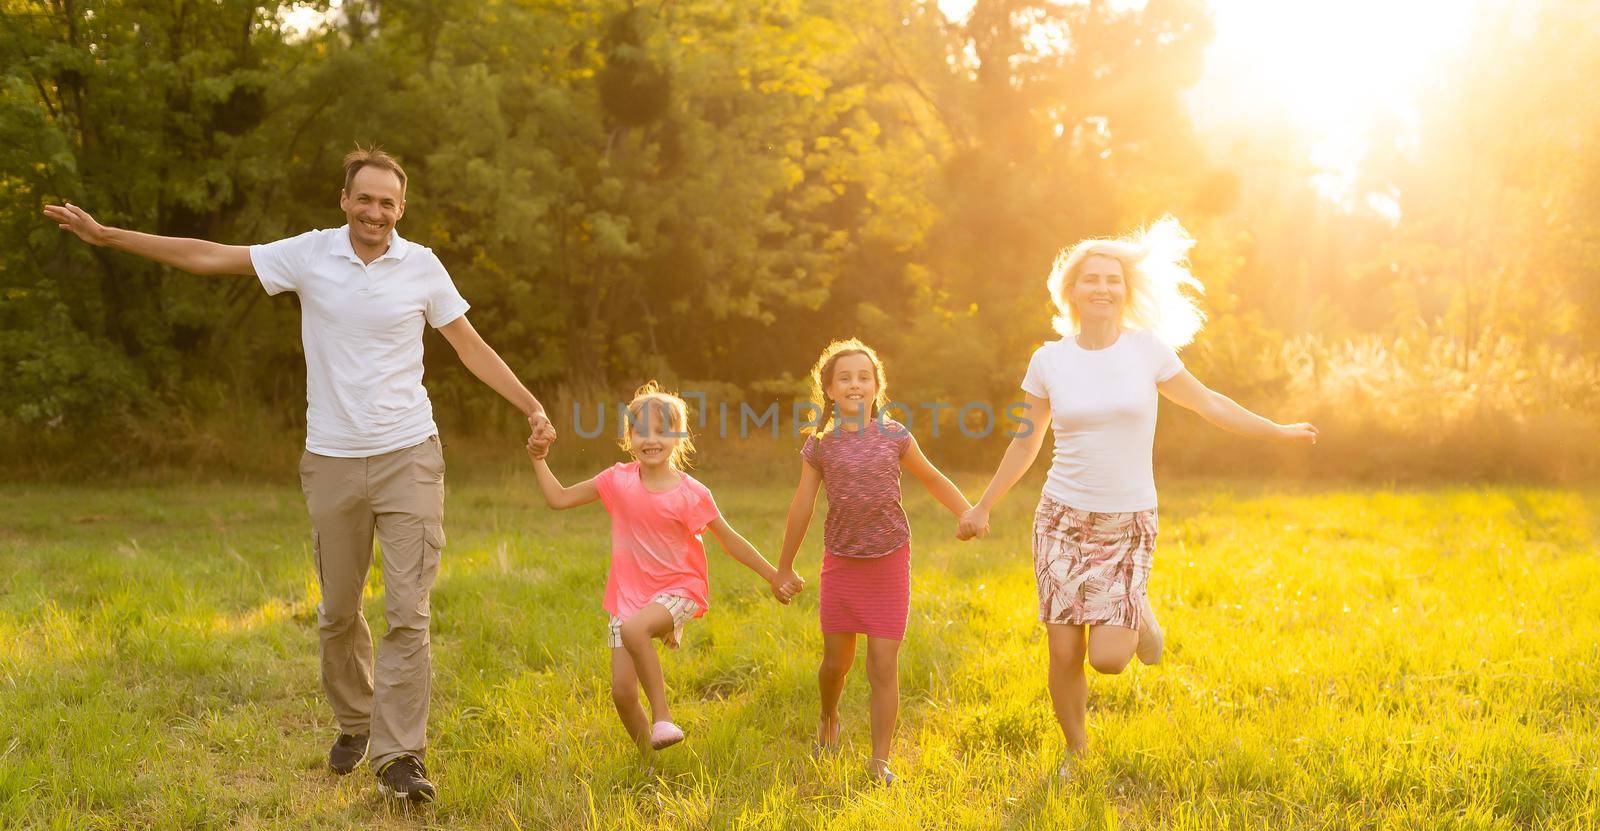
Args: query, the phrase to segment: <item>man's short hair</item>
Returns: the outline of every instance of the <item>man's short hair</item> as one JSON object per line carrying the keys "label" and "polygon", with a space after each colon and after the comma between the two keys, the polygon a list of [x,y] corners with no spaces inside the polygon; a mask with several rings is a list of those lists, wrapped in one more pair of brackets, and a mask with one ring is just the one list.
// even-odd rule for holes
{"label": "man's short hair", "polygon": [[398,177],[403,196],[406,188],[407,176],[397,159],[383,150],[376,147],[362,147],[358,145],[356,149],[347,154],[343,159],[345,173],[344,190],[348,194],[355,174],[364,167],[371,166],[391,171]]}

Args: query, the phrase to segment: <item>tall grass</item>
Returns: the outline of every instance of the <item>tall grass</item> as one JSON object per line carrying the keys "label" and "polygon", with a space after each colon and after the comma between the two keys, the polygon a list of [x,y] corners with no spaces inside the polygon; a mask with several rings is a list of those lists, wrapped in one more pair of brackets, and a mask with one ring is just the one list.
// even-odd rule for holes
{"label": "tall grass", "polygon": [[[901,661],[903,719],[893,754],[903,786],[880,790],[867,781],[865,684],[859,668],[847,687],[845,751],[838,759],[811,759],[819,649],[814,592],[783,608],[745,570],[714,554],[712,610],[664,660],[670,693],[690,739],[647,764],[633,754],[610,706],[599,597],[605,574],[606,522],[599,509],[546,513],[521,478],[451,485],[446,514],[450,542],[434,599],[435,679],[429,762],[442,791],[438,806],[414,813],[384,806],[367,771],[336,779],[322,768],[335,729],[317,682],[314,579],[300,494],[286,485],[0,488],[0,827],[11,828],[1175,828],[1593,828],[1600,820],[1600,736],[1592,712],[1600,690],[1600,561],[1596,557],[1600,493],[1528,488],[1361,489],[1166,481],[1152,597],[1170,636],[1167,663],[1091,680],[1091,752],[1073,784],[1051,779],[1061,745],[1046,697],[1027,536],[1029,485],[996,512],[993,535],[977,543],[954,543],[951,520],[924,493],[908,490],[915,540],[912,619]],[[778,543],[792,472],[732,471],[709,459],[700,472],[732,523],[771,555]],[[375,573],[366,612],[381,631],[382,586]],[[816,531],[799,564],[814,578]]]}

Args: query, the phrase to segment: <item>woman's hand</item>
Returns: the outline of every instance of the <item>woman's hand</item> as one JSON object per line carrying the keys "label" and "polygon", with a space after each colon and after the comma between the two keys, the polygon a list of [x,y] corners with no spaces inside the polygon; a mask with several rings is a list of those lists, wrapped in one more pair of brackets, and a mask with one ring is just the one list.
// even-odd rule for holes
{"label": "woman's hand", "polygon": [[989,528],[989,511],[981,507],[973,507],[962,515],[958,523],[957,538],[963,541],[986,535]]}
{"label": "woman's hand", "polygon": [[1278,425],[1278,439],[1289,442],[1317,444],[1318,430],[1313,424],[1303,422],[1285,425]]}

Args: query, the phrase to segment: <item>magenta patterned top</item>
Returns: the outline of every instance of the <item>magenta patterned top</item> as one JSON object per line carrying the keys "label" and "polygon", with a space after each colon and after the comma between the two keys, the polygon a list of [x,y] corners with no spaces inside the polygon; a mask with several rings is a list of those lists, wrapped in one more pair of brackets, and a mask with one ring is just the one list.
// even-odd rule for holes
{"label": "magenta patterned top", "polygon": [[893,419],[870,420],[859,432],[836,427],[808,438],[801,452],[804,459],[821,473],[827,494],[827,511],[824,528],[825,551],[843,557],[874,558],[894,553],[910,543],[909,523],[900,503],[901,455],[913,439],[908,429]]}

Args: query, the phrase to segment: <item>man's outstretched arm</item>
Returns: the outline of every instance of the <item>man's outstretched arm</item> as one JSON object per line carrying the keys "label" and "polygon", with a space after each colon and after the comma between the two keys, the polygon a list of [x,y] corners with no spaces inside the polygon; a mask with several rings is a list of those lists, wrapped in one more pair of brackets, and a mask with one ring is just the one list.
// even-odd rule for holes
{"label": "man's outstretched arm", "polygon": [[535,458],[541,458],[556,438],[556,432],[546,414],[543,406],[520,381],[493,348],[489,346],[470,324],[465,315],[461,315],[438,330],[454,348],[463,364],[478,378],[523,412],[530,425],[529,449],[535,453]]}
{"label": "man's outstretched arm", "polygon": [[255,275],[248,246],[226,245],[198,239],[159,236],[102,225],[84,210],[69,203],[60,206],[52,205],[44,207],[45,216],[91,245],[107,247],[127,252],[195,274],[218,274]]}

